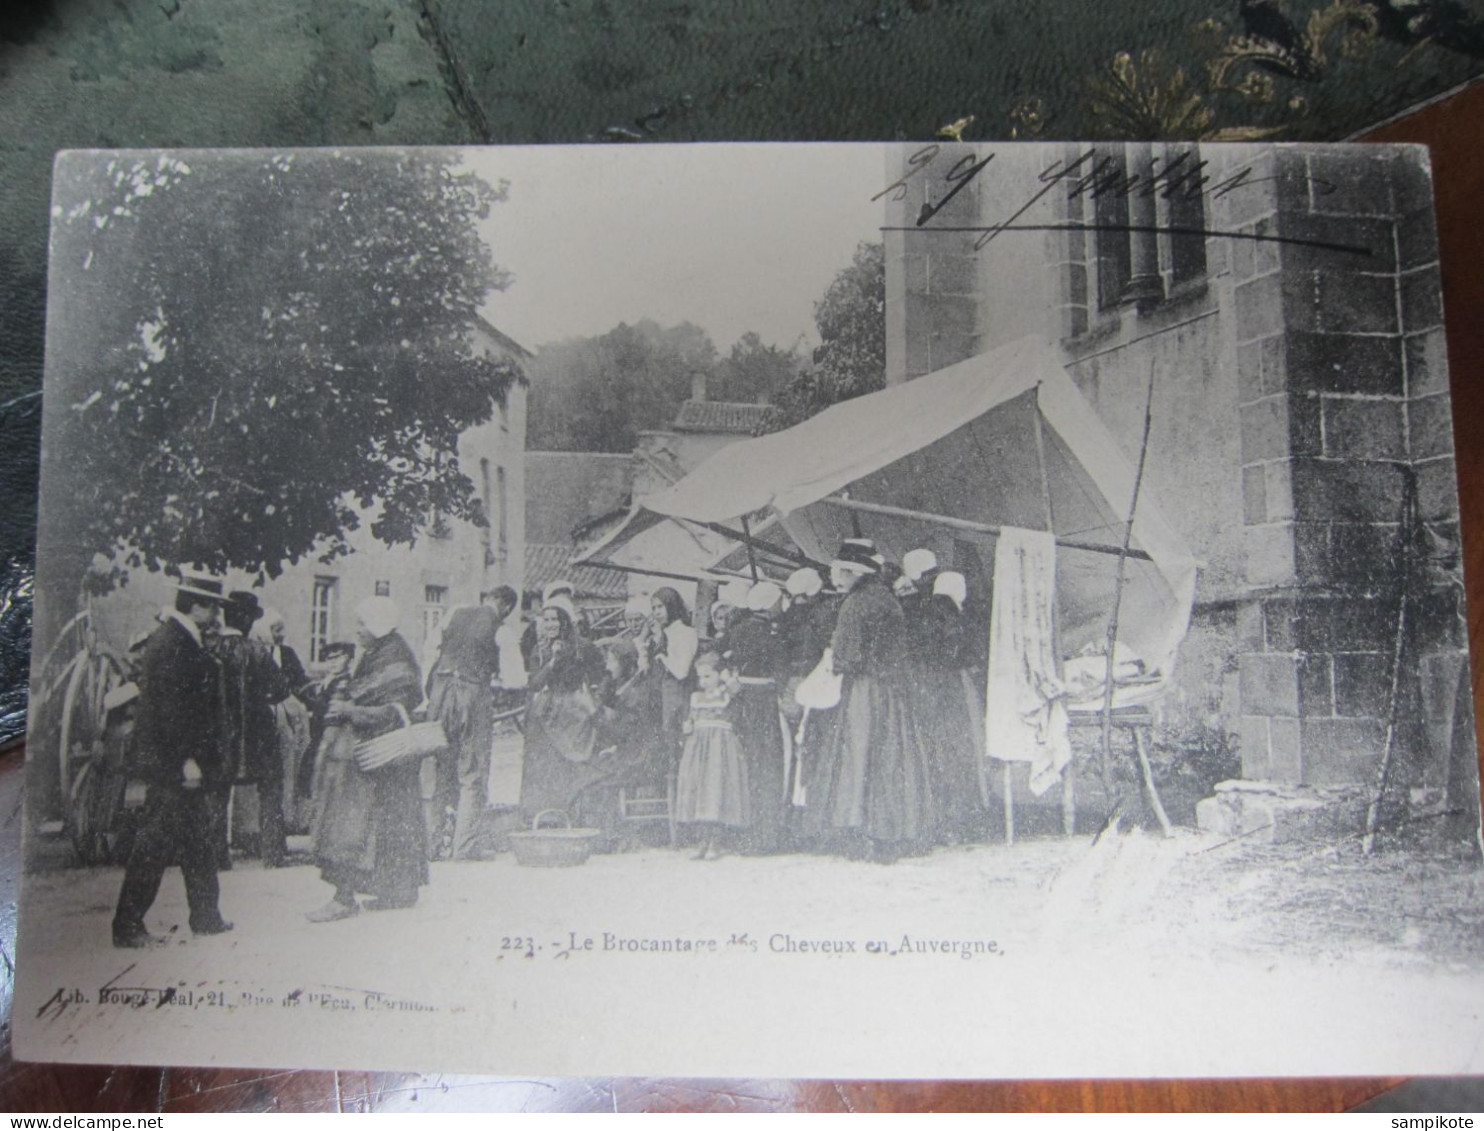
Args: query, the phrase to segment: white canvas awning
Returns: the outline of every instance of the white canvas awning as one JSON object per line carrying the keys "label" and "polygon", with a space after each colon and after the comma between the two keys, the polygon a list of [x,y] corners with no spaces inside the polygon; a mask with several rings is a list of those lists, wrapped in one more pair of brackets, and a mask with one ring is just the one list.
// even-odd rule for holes
{"label": "white canvas awning", "polygon": [[[915,380],[834,406],[793,428],[725,447],[676,484],[638,500],[631,521],[584,558],[596,564],[659,516],[734,527],[744,516],[776,512],[795,545],[812,558],[828,561],[839,539],[858,532],[871,537],[894,559],[915,546],[932,546],[982,594],[992,571],[993,529],[1006,525],[1053,532],[1058,536],[1058,601],[1063,655],[1103,640],[1113,600],[1117,561],[1135,485],[1137,453],[1120,447],[1065,372],[1059,351],[1039,338],[1025,338]],[[1197,563],[1144,484],[1140,491],[1123,594],[1119,638],[1153,670],[1168,676],[1190,620]]]}

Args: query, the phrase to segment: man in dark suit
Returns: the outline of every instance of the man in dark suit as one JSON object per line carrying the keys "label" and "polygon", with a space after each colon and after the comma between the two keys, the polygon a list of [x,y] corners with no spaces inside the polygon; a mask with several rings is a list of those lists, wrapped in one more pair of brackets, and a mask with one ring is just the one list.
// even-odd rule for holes
{"label": "man in dark suit", "polygon": [[226,764],[222,731],[220,666],[203,647],[202,632],[214,625],[225,600],[221,583],[207,578],[186,576],[178,587],[174,606],[144,647],[139,678],[141,696],[135,733],[135,775],[147,782],[146,801],[121,888],[112,926],[113,945],[123,948],[143,948],[159,941],[146,930],[144,918],[155,901],[166,867],[178,862],[185,882],[191,931],[198,935],[220,934],[233,928],[220,914],[216,851],[213,839],[215,806],[231,785],[232,767]]}
{"label": "man in dark suit", "polygon": [[[251,785],[256,788],[258,804],[257,833],[246,832],[234,814],[232,841],[246,841],[267,867],[280,867],[287,859],[284,801],[284,768],[279,748],[274,706],[288,695],[280,669],[274,664],[270,646],[248,636],[263,612],[255,593],[240,590],[230,593],[222,613],[223,629],[207,641],[209,650],[221,664],[226,715],[225,731],[230,767],[239,786]],[[223,860],[227,832],[224,822],[217,827],[218,867],[225,867]]]}

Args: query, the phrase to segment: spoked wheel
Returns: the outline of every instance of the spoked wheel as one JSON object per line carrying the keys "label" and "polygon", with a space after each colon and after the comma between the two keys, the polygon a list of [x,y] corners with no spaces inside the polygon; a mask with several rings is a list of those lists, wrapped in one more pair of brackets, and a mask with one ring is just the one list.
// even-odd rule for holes
{"label": "spoked wheel", "polygon": [[59,726],[58,763],[60,794],[65,807],[63,823],[70,827],[78,822],[73,811],[75,794],[80,796],[79,783],[85,768],[102,755],[106,719],[105,698],[111,690],[125,682],[124,674],[118,662],[106,652],[91,650],[79,653],[72,659],[61,702]]}
{"label": "spoked wheel", "polygon": [[83,764],[74,777],[68,801],[64,825],[78,862],[86,867],[118,862],[122,852],[125,780],[108,770],[101,759],[93,759]]}

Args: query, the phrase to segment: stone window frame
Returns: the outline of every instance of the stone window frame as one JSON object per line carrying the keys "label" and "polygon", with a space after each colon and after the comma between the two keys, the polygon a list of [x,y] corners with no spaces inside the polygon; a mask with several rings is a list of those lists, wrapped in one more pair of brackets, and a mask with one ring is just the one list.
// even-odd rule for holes
{"label": "stone window frame", "polygon": [[339,577],[327,575],[316,575],[313,580],[311,592],[309,637],[311,662],[324,660],[323,652],[324,646],[332,642],[334,636],[339,587]]}
{"label": "stone window frame", "polygon": [[[1103,291],[1110,276],[1102,248],[1108,246],[1110,233],[1086,231],[1067,234],[1071,245],[1059,272],[1066,304],[1086,303],[1067,340],[1074,342],[1093,341],[1120,334],[1126,319],[1167,318],[1170,311],[1207,297],[1214,267],[1207,244],[1209,237],[1201,238],[1197,269],[1178,272],[1176,234],[1165,232],[1152,234],[1162,294],[1152,300],[1129,295],[1126,289],[1132,274],[1134,233],[1129,233],[1128,273],[1119,296],[1110,302]],[[1163,190],[1154,192],[1155,220],[1159,227],[1172,226],[1206,227],[1211,209],[1204,193],[1192,199],[1196,208],[1180,209]],[[1090,196],[1068,208],[1068,218],[1076,221],[1092,210],[1096,221],[1128,223],[1130,195],[1105,194],[1095,198]],[[1150,145],[1155,157],[1166,163],[1183,150],[1191,150],[1200,160],[1200,143],[1170,142]],[[1119,148],[1126,162],[1129,143],[1110,143],[1097,146],[1099,153]],[[1081,271],[1080,285],[1073,276]]]}

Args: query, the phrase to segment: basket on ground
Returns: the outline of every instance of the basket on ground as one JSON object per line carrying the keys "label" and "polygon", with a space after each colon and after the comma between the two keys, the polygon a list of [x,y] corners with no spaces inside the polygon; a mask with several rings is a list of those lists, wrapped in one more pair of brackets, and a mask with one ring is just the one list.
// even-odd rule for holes
{"label": "basket on ground", "polygon": [[[563,867],[579,865],[585,862],[602,834],[601,830],[592,828],[573,828],[566,813],[561,810],[544,810],[536,814],[530,830],[509,833],[509,838],[518,865],[533,867]],[[565,823],[559,827],[542,827],[543,818],[558,817]]]}

